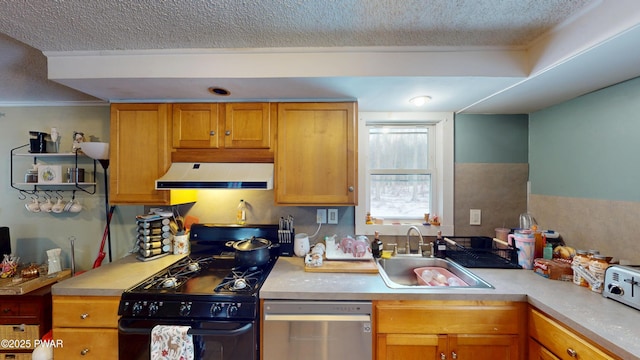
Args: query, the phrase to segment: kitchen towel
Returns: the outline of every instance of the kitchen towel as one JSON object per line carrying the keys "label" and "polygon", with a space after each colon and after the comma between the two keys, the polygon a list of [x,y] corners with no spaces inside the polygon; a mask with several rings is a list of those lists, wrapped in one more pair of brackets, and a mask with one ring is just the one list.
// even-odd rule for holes
{"label": "kitchen towel", "polygon": [[178,326],[156,325],[152,330],[151,334],[150,355],[150,360],[194,360],[194,348],[192,336],[188,332],[191,326]]}

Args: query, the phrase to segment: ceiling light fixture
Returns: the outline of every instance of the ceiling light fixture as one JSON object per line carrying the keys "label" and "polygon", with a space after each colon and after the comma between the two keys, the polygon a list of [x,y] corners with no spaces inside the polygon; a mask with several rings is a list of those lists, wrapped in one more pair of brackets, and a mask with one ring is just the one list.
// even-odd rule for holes
{"label": "ceiling light fixture", "polygon": [[427,103],[431,101],[432,98],[429,96],[419,96],[412,98],[408,101],[411,103],[416,106],[422,106]]}
{"label": "ceiling light fixture", "polygon": [[230,95],[230,91],[226,89],[218,87],[209,87],[208,90],[211,93],[215,95],[222,96],[228,96]]}

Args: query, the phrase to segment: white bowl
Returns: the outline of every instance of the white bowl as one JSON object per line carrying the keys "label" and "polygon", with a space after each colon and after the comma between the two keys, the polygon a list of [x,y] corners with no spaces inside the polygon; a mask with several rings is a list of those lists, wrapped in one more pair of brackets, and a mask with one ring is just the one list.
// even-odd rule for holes
{"label": "white bowl", "polygon": [[82,142],[79,146],[81,151],[86,155],[91,158],[97,160],[104,160],[109,159],[109,143],[99,142]]}

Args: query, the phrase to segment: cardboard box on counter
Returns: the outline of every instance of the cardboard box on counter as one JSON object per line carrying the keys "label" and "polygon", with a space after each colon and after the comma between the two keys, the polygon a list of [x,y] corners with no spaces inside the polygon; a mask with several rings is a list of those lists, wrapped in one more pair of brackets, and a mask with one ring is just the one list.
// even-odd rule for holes
{"label": "cardboard box on counter", "polygon": [[533,268],[534,272],[542,276],[553,280],[568,281],[573,281],[573,271],[570,262],[560,259],[552,259],[536,258],[534,261]]}

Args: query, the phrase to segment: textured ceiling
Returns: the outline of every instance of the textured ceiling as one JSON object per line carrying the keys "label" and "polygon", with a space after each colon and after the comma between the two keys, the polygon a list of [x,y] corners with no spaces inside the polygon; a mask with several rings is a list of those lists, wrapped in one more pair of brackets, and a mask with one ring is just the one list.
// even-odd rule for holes
{"label": "textured ceiling", "polygon": [[592,0],[482,0],[431,0],[268,0],[254,1],[220,0],[125,1],[117,0],[88,1],[84,0],[60,0],[56,1],[4,1],[1,18],[0,31],[42,51],[207,48],[316,47],[357,46],[512,46],[525,45],[588,5]]}
{"label": "textured ceiling", "polygon": [[[95,101],[182,101],[357,100],[364,111],[413,111],[406,99],[414,95],[430,94],[434,100],[421,110],[487,113],[528,113],[639,75],[640,49],[640,1],[630,0],[266,0],[259,1],[213,0],[107,0],[97,1],[75,0],[17,0],[0,2],[0,106],[42,103],[81,103]],[[232,96],[214,99],[205,89],[212,85],[230,88]]]}

